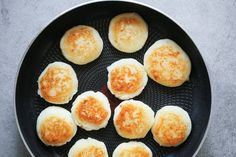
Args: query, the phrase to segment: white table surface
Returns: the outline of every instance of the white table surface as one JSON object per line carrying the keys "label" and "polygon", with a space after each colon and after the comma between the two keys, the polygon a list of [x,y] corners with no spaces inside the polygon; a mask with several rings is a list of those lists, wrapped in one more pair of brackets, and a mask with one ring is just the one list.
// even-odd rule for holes
{"label": "white table surface", "polygon": [[[212,92],[212,111],[211,122],[207,138],[197,156],[200,157],[236,157],[236,0],[217,0],[213,1],[197,0],[193,1],[179,0],[142,0],[142,1],[155,7],[166,13],[176,20],[187,32],[193,40],[199,49],[208,67],[209,73],[211,77]],[[18,132],[14,115],[14,105],[13,101],[14,93],[14,83],[18,66],[25,50],[31,41],[44,26],[59,13],[69,8],[86,1],[84,0],[0,0],[0,157],[25,157],[30,156],[23,143]]]}

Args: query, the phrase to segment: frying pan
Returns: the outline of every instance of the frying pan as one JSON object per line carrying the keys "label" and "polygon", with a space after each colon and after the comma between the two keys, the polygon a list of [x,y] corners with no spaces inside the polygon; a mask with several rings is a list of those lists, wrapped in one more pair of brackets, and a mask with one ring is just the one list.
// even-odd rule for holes
{"label": "frying pan", "polygon": [[[206,133],[210,115],[211,107],[211,88],[207,70],[199,51],[193,42],[181,27],[168,17],[159,11],[149,6],[131,1],[95,1],[78,6],[65,12],[56,18],[42,30],[29,47],[20,66],[16,83],[15,100],[15,111],[18,128],[25,145],[32,156],[49,156],[62,157],[66,156],[70,148],[78,139],[91,137],[104,142],[108,151],[110,157],[116,146],[123,142],[128,142],[129,140],[120,137],[116,132],[112,122],[114,108],[121,102],[109,92],[106,85],[107,79],[107,72],[106,67],[112,63],[122,58],[134,58],[143,64],[143,56],[147,49],[156,41],[163,38],[168,38],[173,40],[181,46],[186,52],[190,58],[192,65],[192,69],[189,81],[184,83],[181,87],[169,88],[156,83],[150,79],[147,85],[142,93],[133,99],[142,101],[150,106],[155,112],[162,107],[168,105],[176,105],[181,107],[187,111],[191,118],[193,127],[190,135],[186,141],[180,146],[172,148],[161,147],[154,141],[150,131],[145,138],[136,141],[144,142],[152,151],[154,157],[186,157],[195,156],[203,141]],[[63,146],[57,147],[49,147],[44,145],[37,136],[36,129],[36,121],[37,117],[41,111],[52,104],[48,103],[37,95],[37,80],[40,74],[48,64],[56,61],[60,61],[65,62],[71,65],[77,74],[79,85],[78,92],[68,104],[61,106],[70,111],[73,100],[81,93],[89,90],[100,91],[104,93],[109,99],[112,111],[112,116],[106,128],[96,131],[89,132],[79,128],[76,135],[70,142]],[[104,47],[101,56],[96,60],[86,65],[79,66],[67,61],[62,55],[59,45],[60,40],[65,31],[72,27],[80,24],[89,25],[98,30],[104,42]],[[126,54],[118,51],[111,45],[108,39],[108,28],[111,18],[116,15],[125,12],[136,12],[141,15],[148,24],[149,36],[146,43],[142,49],[135,53],[131,54]]]}

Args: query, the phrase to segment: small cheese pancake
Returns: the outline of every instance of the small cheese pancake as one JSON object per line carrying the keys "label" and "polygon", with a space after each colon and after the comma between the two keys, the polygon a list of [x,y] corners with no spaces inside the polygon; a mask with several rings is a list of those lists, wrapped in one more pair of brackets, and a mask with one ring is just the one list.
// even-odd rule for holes
{"label": "small cheese pancake", "polygon": [[187,112],[181,108],[176,106],[166,106],[157,111],[154,124],[152,128],[152,133],[155,141],[161,146],[171,147],[171,146],[175,147],[181,144],[186,140],[190,133],[192,127],[191,120]]}
{"label": "small cheese pancake", "polygon": [[157,82],[158,83],[168,87],[176,87],[182,85],[185,81],[189,80],[189,76],[191,71],[191,63],[189,58],[185,52],[173,41],[169,39],[163,39],[155,42],[147,51],[144,56],[144,66],[146,71],[150,78]]}
{"label": "small cheese pancake", "polygon": [[114,47],[120,51],[127,53],[133,53],[141,49],[144,45],[148,37],[148,27],[146,23],[140,15],[136,13],[124,13],[114,17],[111,21],[109,27],[109,35],[108,33],[109,40]]}
{"label": "small cheese pancake", "polygon": [[72,115],[77,125],[84,129],[88,131],[93,130],[97,130],[106,127],[107,124],[109,119],[110,119],[111,113],[110,105],[108,100],[104,94],[100,92],[87,91],[79,95],[73,103],[73,105],[71,109]]}
{"label": "small cheese pancake", "polygon": [[114,123],[115,128],[118,134],[122,137],[130,139],[135,139],[144,138],[153,125],[154,119],[154,113],[152,109],[141,101],[133,100],[127,100],[122,102],[115,108],[113,121]]}
{"label": "small cheese pancake", "polygon": [[130,58],[126,59],[122,59],[115,62],[108,67],[107,66],[108,74],[108,80],[107,84],[108,88],[113,95],[118,98],[122,100],[126,100],[134,97],[139,95],[147,84],[148,78],[146,73],[142,64],[140,64],[137,60]]}
{"label": "small cheese pancake", "polygon": [[119,145],[117,147],[114,151],[112,157],[152,157],[152,153],[151,151],[144,143],[140,142],[135,142],[131,141],[133,142],[123,143],[122,143]]}
{"label": "small cheese pancake", "polygon": [[63,108],[55,106],[50,106],[52,107],[48,107],[41,112],[37,119],[37,121],[36,128],[39,139],[46,145],[51,146],[60,146],[65,144],[71,140],[73,138],[77,131],[77,127],[72,118],[70,112]]}
{"label": "small cheese pancake", "polygon": [[46,101],[50,103],[57,104],[64,104],[69,102],[77,91],[78,87],[78,82],[76,74],[71,66],[65,63],[61,62],[53,62],[46,67],[39,77],[38,82],[38,94]]}
{"label": "small cheese pancake", "polygon": [[69,151],[68,156],[69,157],[108,157],[108,155],[106,147],[104,143],[100,141],[90,138],[86,139],[81,139],[76,142],[71,148]]}
{"label": "small cheese pancake", "polygon": [[99,57],[102,51],[103,47],[103,42],[98,32],[93,28],[89,26],[81,25],[72,28],[67,31],[66,32],[62,38],[60,42],[60,47],[62,51],[62,53],[66,59],[76,64],[81,65],[86,64],[93,61]]}

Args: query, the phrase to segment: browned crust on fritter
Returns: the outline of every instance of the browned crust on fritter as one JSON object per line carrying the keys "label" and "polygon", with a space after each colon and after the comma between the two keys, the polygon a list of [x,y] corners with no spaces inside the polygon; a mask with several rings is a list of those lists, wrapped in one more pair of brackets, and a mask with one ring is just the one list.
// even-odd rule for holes
{"label": "browned crust on fritter", "polygon": [[104,107],[100,101],[95,98],[91,96],[90,96],[80,102],[76,109],[76,116],[82,121],[86,123],[91,123],[97,125],[98,125],[102,124],[107,117],[108,115],[108,111],[106,111]]}
{"label": "browned crust on fritter", "polygon": [[[42,97],[46,100],[50,102],[62,102],[66,101],[70,97],[74,87],[73,88],[72,78],[70,73],[70,69],[66,68],[63,68],[49,67],[46,72],[42,77],[40,80],[40,93]],[[50,93],[51,89],[55,91],[55,95],[51,96]],[[60,77],[61,74],[63,74],[63,77]]]}
{"label": "browned crust on fritter", "polygon": [[[131,94],[136,92],[139,91],[142,84],[143,78],[141,70],[139,67],[132,65],[124,65],[126,66],[117,67],[113,69],[110,73],[110,82],[112,90],[119,93],[124,93]],[[132,78],[132,80],[127,82],[125,77]],[[135,73],[131,72],[133,71],[137,71]]]}
{"label": "browned crust on fritter", "polygon": [[79,151],[76,153],[75,153],[74,157],[92,157],[90,156],[95,157],[105,157],[106,155],[106,154],[103,149],[102,149],[99,147],[94,146],[90,146],[85,148],[84,149]]}
{"label": "browned crust on fritter", "polygon": [[[139,27],[137,28],[142,29],[143,25],[140,20],[134,17],[122,17],[121,19],[120,17],[118,21],[117,19],[117,21],[113,23],[113,28],[112,30],[114,31],[113,34],[114,39],[116,42],[121,39],[125,40],[126,42],[130,42],[130,43],[134,40],[135,36],[135,31],[128,31],[127,28],[130,24],[133,27]],[[121,33],[125,32],[126,32],[125,36],[121,36]]]}
{"label": "browned crust on fritter", "polygon": [[176,86],[180,85],[185,81],[188,79],[188,70],[189,72],[188,66],[189,68],[188,62],[181,57],[181,53],[179,51],[175,51],[171,46],[166,46],[161,47],[154,50],[150,56],[148,56],[148,69],[149,73],[153,79],[162,84],[170,86]]}
{"label": "browned crust on fritter", "polygon": [[158,139],[162,144],[162,145],[166,145],[173,146],[177,145],[183,142],[185,138],[187,132],[187,128],[186,124],[180,116],[176,114],[172,113],[167,113],[167,114],[160,116],[158,120],[154,125],[152,129],[152,133],[154,134],[154,138]]}
{"label": "browned crust on fritter", "polygon": [[[122,104],[121,110],[119,114],[117,116],[115,120],[115,124],[119,131],[120,132],[124,135],[133,138],[131,137],[136,137],[142,135],[148,126],[147,125],[145,121],[146,116],[143,112],[143,109],[139,107],[137,107],[131,104]],[[135,115],[134,113],[135,111]]]}
{"label": "browned crust on fritter", "polygon": [[43,141],[47,144],[62,144],[70,140],[73,135],[73,126],[69,123],[62,119],[54,116],[53,116],[46,118],[42,123],[39,129],[39,133]]}
{"label": "browned crust on fritter", "polygon": [[122,150],[122,151],[119,155],[119,157],[128,157],[130,156],[135,157],[150,157],[150,153],[145,149],[141,147],[135,146],[135,147]]}
{"label": "browned crust on fritter", "polygon": [[[80,27],[75,27],[70,30],[66,32],[63,42],[63,49],[65,49],[68,56],[68,53],[70,57],[78,58],[76,57],[80,56],[86,56],[88,57],[93,54],[89,52],[91,52],[98,51],[98,47],[100,47],[94,36],[93,31],[89,28],[85,26],[78,26]],[[80,38],[81,39],[86,43],[83,44],[79,44],[78,46],[77,42]]]}

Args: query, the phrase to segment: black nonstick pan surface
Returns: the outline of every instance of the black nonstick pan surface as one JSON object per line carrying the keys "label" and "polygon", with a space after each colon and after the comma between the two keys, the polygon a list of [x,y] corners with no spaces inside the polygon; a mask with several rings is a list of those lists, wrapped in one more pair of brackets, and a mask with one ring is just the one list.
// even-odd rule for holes
{"label": "black nonstick pan surface", "polygon": [[[15,107],[17,123],[24,142],[29,151],[32,156],[47,157],[65,157],[73,144],[79,139],[91,137],[104,142],[106,144],[110,157],[111,157],[114,150],[120,143],[130,141],[119,136],[116,132],[112,122],[114,108],[121,102],[108,91],[106,84],[107,82],[107,72],[106,67],[112,63],[122,58],[132,58],[136,59],[143,64],[143,56],[147,49],[156,41],[163,38],[168,38],[173,40],[183,48],[190,58],[192,65],[192,69],[190,77],[190,81],[186,82],[180,87],[170,88],[160,85],[149,79],[147,85],[142,93],[133,99],[142,101],[150,106],[155,112],[162,107],[168,105],[176,105],[181,107],[189,113],[192,121],[192,130],[190,136],[183,144],[178,147],[172,148],[161,147],[153,140],[151,132],[144,138],[136,141],[144,142],[152,151],[154,157],[190,157],[196,154],[205,136],[210,116],[211,106],[211,91],[209,79],[206,67],[198,49],[188,35],[172,20],[162,13],[145,5],[134,2],[116,1],[99,1],[78,6],[64,13],[51,22],[35,39],[27,51],[20,67],[16,84],[15,103]],[[68,104],[61,106],[70,111],[72,103],[76,96],[88,90],[101,91],[108,97],[111,105],[112,115],[107,127],[101,130],[89,132],[79,128],[76,135],[70,142],[63,146],[57,147],[49,147],[44,145],[37,136],[36,129],[36,121],[37,117],[41,111],[52,104],[45,102],[37,93],[38,88],[37,81],[40,74],[48,64],[55,61],[61,61],[70,64],[76,72],[79,83],[78,92]],[[67,61],[62,55],[59,45],[60,40],[65,31],[76,25],[88,25],[97,29],[103,40],[104,46],[101,56],[96,60],[86,65],[79,66]],[[108,39],[108,28],[110,20],[116,15],[125,12],[136,12],[141,15],[148,24],[149,34],[147,41],[143,48],[138,52],[131,54],[122,53],[115,49],[110,43]]]}

